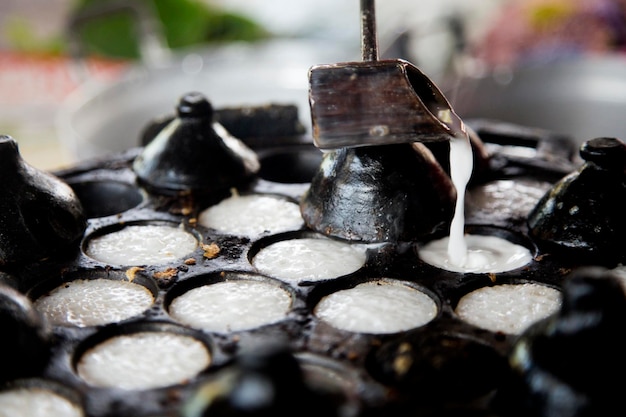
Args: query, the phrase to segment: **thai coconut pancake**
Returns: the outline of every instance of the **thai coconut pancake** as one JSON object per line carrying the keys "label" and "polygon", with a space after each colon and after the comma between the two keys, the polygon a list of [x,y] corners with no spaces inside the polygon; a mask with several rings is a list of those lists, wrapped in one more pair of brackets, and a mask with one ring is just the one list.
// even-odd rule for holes
{"label": "thai coconut pancake", "polygon": [[252,264],[258,271],[288,282],[312,281],[336,278],[356,271],[364,265],[367,259],[366,254],[367,245],[358,244],[326,238],[300,238],[280,241],[263,248],[253,257]]}
{"label": "thai coconut pancake", "polygon": [[39,297],[34,303],[35,308],[46,317],[49,322],[55,325],[62,325],[84,327],[114,323],[140,314],[149,308],[154,302],[154,296],[146,287],[126,281],[106,279],[78,279],[66,283],[56,288],[46,295]]}
{"label": "thai coconut pancake", "polygon": [[145,224],[147,225],[129,225],[118,231],[109,233],[90,239],[86,248],[87,255],[101,262],[119,265],[140,265],[169,263],[174,260],[183,258],[194,251],[198,245],[197,239],[190,233],[179,227]]}
{"label": "thai coconut pancake", "polygon": [[530,325],[554,313],[561,307],[561,294],[559,290],[541,284],[501,284],[477,289],[462,297],[456,307],[455,312],[458,316],[469,323],[488,330],[510,334],[520,334]]}
{"label": "thai coconut pancake", "polygon": [[[163,125],[156,118],[149,144],[58,171],[54,182],[20,160],[15,140],[0,135],[0,326],[4,334],[0,347],[0,392],[7,392],[24,381],[57,382],[63,389],[57,390],[90,417],[222,417],[296,414],[301,417],[455,417],[581,417],[623,414],[621,385],[613,382],[626,372],[623,336],[626,296],[613,270],[626,262],[623,245],[614,244],[626,235],[626,144],[616,138],[591,138],[580,148],[583,166],[574,161],[575,143],[538,132],[530,136],[467,122],[470,141],[451,134],[447,102],[427,76],[404,60],[321,65],[311,69],[311,114],[322,144],[342,146],[321,152],[312,136],[281,128],[281,113],[269,132],[253,122],[248,149],[224,144],[239,140],[218,127],[212,105],[199,92],[190,92],[172,106],[177,114]],[[200,223],[200,213],[231,199],[234,188],[240,196],[264,195],[299,203],[304,225],[282,232],[267,226],[256,236]],[[49,320],[34,304],[43,296],[68,298],[76,292],[92,303],[103,325]],[[439,244],[439,259],[450,259],[450,239],[462,242],[451,266],[437,267],[423,260],[422,243],[445,237]],[[129,288],[125,283],[141,285],[153,296],[117,304]],[[508,145],[525,146],[531,141],[535,156],[499,154]],[[110,258],[96,258],[89,248],[102,237]],[[515,262],[500,268],[491,264],[490,256],[503,253]],[[113,204],[105,213],[96,209],[102,202],[128,199],[134,204]],[[476,240],[495,242],[483,252],[472,253]],[[260,107],[244,114],[272,116],[273,107]],[[286,182],[263,174],[296,173]],[[474,162],[459,166],[457,151]],[[484,153],[480,142],[494,142],[491,153]],[[313,166],[301,162],[313,154],[318,158]],[[124,281],[122,294],[116,284],[99,280]],[[532,208],[538,189],[547,190]],[[480,272],[467,272],[470,264],[481,266]],[[61,304],[60,315],[74,314]],[[603,265],[593,273],[585,267]]]}
{"label": "thai coconut pancake", "polygon": [[0,391],[0,416],[5,417],[81,417],[86,416],[80,406],[51,390],[38,387],[19,387],[10,389],[4,391]]}
{"label": "thai coconut pancake", "polygon": [[254,194],[256,195],[234,195],[202,211],[198,217],[198,224],[212,228],[224,233],[256,237],[262,234],[278,233],[302,228],[304,224],[298,204],[276,196]]}
{"label": "thai coconut pancake", "polygon": [[77,374],[90,385],[101,387],[112,387],[130,390],[142,390],[173,385],[182,383],[195,376],[209,365],[211,361],[211,357],[205,345],[193,337],[174,333],[162,332],[142,332],[138,333],[116,336],[86,351],[81,357],[77,364]]}
{"label": "thai coconut pancake", "polygon": [[407,330],[424,325],[433,319],[437,313],[437,306],[430,296],[416,289],[397,282],[384,280],[362,283],[350,289],[341,290],[326,296],[316,305],[314,312],[318,318],[339,329],[353,332],[374,333],[393,333]]}
{"label": "thai coconut pancake", "polygon": [[239,279],[227,282],[220,282],[195,288],[175,298],[169,306],[169,313],[175,320],[195,328],[218,332],[228,332],[249,329],[279,321],[285,318],[292,305],[292,299],[290,294],[278,285],[261,281]]}

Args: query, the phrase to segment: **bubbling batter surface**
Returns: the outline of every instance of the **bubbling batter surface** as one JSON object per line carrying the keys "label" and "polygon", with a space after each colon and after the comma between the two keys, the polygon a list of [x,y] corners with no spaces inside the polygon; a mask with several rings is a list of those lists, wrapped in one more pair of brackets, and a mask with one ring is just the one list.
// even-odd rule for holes
{"label": "bubbling batter surface", "polygon": [[400,332],[426,324],[437,315],[437,306],[433,299],[423,292],[405,285],[383,281],[360,283],[353,288],[339,291],[326,296],[316,305],[314,313],[317,317],[336,328],[353,332],[380,334]]}
{"label": "bubbling batter surface", "polygon": [[151,292],[143,286],[126,281],[106,279],[94,279],[88,280],[78,279],[61,285],[49,293],[37,299],[34,303],[35,308],[45,316],[51,324],[83,327],[113,323],[138,315],[149,308],[154,303],[154,298]]}
{"label": "bubbling batter surface", "polygon": [[558,311],[561,304],[561,293],[556,289],[544,285],[526,283],[528,284],[504,284],[481,288],[471,292],[462,297],[455,310],[461,319],[469,323],[494,332],[501,332],[509,334],[520,334],[530,325]]}
{"label": "bubbling batter surface", "polygon": [[31,387],[29,388],[16,388],[6,391],[0,392],[0,417],[83,417],[84,413],[81,408],[64,397],[48,389]]}
{"label": "bubbling batter surface", "polygon": [[169,308],[169,312],[172,317],[184,324],[209,331],[228,332],[248,329],[276,322],[286,317],[291,307],[292,301],[290,294],[279,286],[265,282],[249,280],[235,280],[228,282],[221,282],[193,289],[174,299]]}
{"label": "bubbling batter surface", "polygon": [[252,263],[258,271],[279,279],[290,282],[313,281],[336,278],[357,271],[366,263],[366,246],[362,245],[343,242],[325,238],[303,238],[280,241],[261,249],[253,259]]}
{"label": "bubbling batter surface", "polygon": [[90,257],[99,261],[112,264],[129,266],[134,265],[159,265],[180,259],[193,252],[198,247],[198,241],[192,234],[179,227],[159,225],[129,225],[118,231],[99,236],[90,240],[86,249],[86,254]]}
{"label": "bubbling batter surface", "polygon": [[142,390],[163,387],[181,383],[194,377],[208,366],[211,360],[209,352],[204,344],[192,337],[178,334],[163,332],[143,332],[114,337],[88,350],[80,359],[77,365],[77,372],[89,385],[101,387],[114,387],[130,390]]}
{"label": "bubbling batter surface", "polygon": [[302,228],[304,224],[300,211],[299,205],[281,198],[258,194],[241,196],[236,195],[226,199],[217,204],[206,209],[198,215],[198,224],[212,228],[223,233],[256,237],[266,232],[273,233],[278,233]]}

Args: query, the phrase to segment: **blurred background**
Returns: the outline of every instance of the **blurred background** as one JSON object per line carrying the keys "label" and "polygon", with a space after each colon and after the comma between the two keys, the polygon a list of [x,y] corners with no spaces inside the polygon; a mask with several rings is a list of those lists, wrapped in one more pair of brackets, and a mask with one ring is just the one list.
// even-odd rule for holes
{"label": "blurred background", "polygon": [[[361,60],[359,0],[46,0],[3,0],[0,4],[0,132],[16,139],[25,160],[38,168],[51,170],[139,145],[140,129],[154,118],[173,112],[179,97],[189,91],[202,91],[217,108],[275,103],[297,105],[304,126],[310,128],[307,70],[317,64]],[[626,107],[626,68],[623,54],[626,43],[626,0],[379,0],[376,6],[380,58],[402,58],[411,61],[437,83],[462,117],[491,118],[554,130],[582,141],[595,136],[623,136],[622,115]]]}

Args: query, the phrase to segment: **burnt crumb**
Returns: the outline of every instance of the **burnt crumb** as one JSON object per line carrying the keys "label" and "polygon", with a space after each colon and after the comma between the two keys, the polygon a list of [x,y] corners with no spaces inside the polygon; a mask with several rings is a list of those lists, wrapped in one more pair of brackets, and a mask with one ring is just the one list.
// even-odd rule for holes
{"label": "burnt crumb", "polygon": [[212,243],[208,244],[203,244],[202,247],[203,252],[204,250],[203,256],[208,259],[212,259],[218,256],[221,250],[219,246],[215,243]]}
{"label": "burnt crumb", "polygon": [[163,271],[156,271],[153,275],[154,278],[158,280],[169,280],[177,276],[177,275],[179,271],[175,268],[170,268],[172,267],[168,268]]}
{"label": "burnt crumb", "polygon": [[179,270],[177,268],[169,267],[162,271],[157,271],[152,274],[152,277],[156,280],[157,284],[160,288],[167,288],[175,283],[177,280]]}

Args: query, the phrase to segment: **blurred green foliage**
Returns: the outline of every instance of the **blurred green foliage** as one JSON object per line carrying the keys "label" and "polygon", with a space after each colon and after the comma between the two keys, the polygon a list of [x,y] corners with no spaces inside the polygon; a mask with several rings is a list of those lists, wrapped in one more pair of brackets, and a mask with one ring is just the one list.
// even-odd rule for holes
{"label": "blurred green foliage", "polygon": [[[165,41],[170,49],[182,48],[209,42],[240,41],[254,41],[268,37],[269,33],[259,24],[250,18],[226,11],[199,0],[130,0],[144,2],[148,9],[153,11],[161,24]],[[104,56],[124,58],[138,58],[137,25],[133,16],[127,13],[117,13],[104,15],[82,26],[80,34],[88,52]],[[79,0],[76,12],[80,13],[84,9],[109,0]]]}
{"label": "blurred green foliage", "polygon": [[[95,18],[85,19],[76,30],[86,54],[125,59],[139,59],[138,26],[137,18],[125,6],[139,3],[152,13],[160,25],[166,48],[174,49],[214,42],[241,41],[253,41],[271,37],[270,32],[251,18],[224,10],[219,7],[211,5],[209,0],[129,0],[124,2],[117,0],[77,0],[71,11],[73,16],[85,16],[95,9],[104,7],[113,11],[102,13]],[[68,47],[64,37],[43,39],[35,37],[34,30],[25,19],[13,19],[8,22],[3,34],[15,50],[57,54],[66,52]]]}
{"label": "blurred green foliage", "polygon": [[63,52],[66,47],[62,38],[58,36],[48,37],[44,39],[40,36],[36,35],[31,22],[27,19],[20,16],[7,16],[5,20],[3,29],[0,35],[4,37],[6,42],[13,50],[26,52],[39,53],[43,53],[55,55]]}

